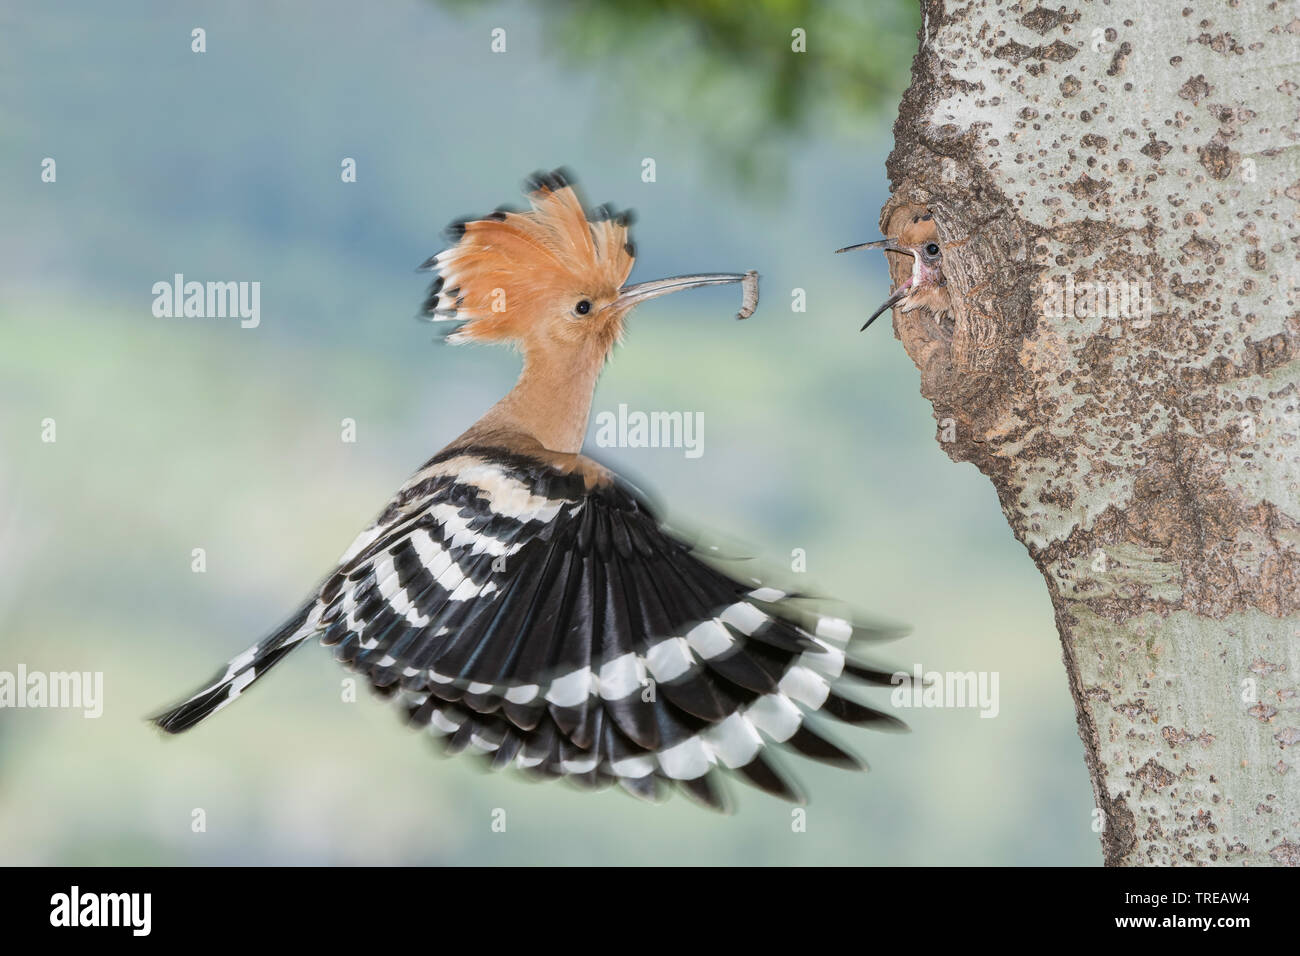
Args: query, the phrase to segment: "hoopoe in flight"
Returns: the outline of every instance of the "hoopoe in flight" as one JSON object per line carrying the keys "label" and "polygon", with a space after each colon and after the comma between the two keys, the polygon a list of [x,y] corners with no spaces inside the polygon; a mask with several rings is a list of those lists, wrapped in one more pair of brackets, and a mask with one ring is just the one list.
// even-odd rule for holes
{"label": "hoopoe in flight", "polygon": [[512,767],[593,787],[617,783],[635,795],[655,800],[671,781],[711,808],[727,808],[720,767],[769,793],[800,802],[802,794],[770,754],[776,743],[833,764],[862,767],[859,761],[820,734],[815,713],[885,729],[902,723],[841,693],[846,678],[889,687],[891,677],[845,655],[854,638],[881,635],[820,613],[797,597],[754,580],[738,580],[662,526],[650,504],[632,487],[581,452],[596,380],[635,305],[671,292],[707,285],[744,283],[746,317],[757,303],[757,274],[701,274],[626,285],[635,258],[626,216],[586,212],[567,175],[559,171],[530,178],[528,212],[504,211],[451,227],[454,246],[424,263],[437,274],[424,308],[431,317],[462,322],[447,341],[514,344],[523,352],[523,370],[514,389],[410,478],[314,593],[275,633],[238,655],[201,691],[153,720],[166,732],[180,733],[227,706],[292,650],[314,636],[383,695],[393,697],[408,722],[441,738],[448,752],[477,751],[494,768]]}
{"label": "hoopoe in flight", "polygon": [[950,317],[951,304],[945,278],[942,273],[942,254],[936,226],[930,213],[915,216],[900,231],[899,236],[848,246],[835,251],[839,253],[862,249],[876,249],[908,255],[913,258],[913,272],[866,321],[860,331],[865,331],[882,313],[897,305],[905,313],[922,307],[931,311],[937,321]]}

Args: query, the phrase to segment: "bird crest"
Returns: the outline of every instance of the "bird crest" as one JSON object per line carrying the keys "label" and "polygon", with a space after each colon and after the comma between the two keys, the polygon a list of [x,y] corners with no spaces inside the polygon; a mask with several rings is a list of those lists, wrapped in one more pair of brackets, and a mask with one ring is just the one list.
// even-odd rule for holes
{"label": "bird crest", "polygon": [[[606,205],[588,213],[576,191],[571,174],[558,170],[533,174],[524,185],[531,207],[525,211],[499,209],[483,218],[456,221],[446,231],[456,245],[430,258],[420,268],[437,272],[421,312],[431,320],[463,323],[446,337],[448,342],[519,342],[563,324],[570,317],[577,319],[608,310],[633,267],[635,252],[628,235],[630,213],[614,214]],[[616,339],[619,328],[610,329]]]}

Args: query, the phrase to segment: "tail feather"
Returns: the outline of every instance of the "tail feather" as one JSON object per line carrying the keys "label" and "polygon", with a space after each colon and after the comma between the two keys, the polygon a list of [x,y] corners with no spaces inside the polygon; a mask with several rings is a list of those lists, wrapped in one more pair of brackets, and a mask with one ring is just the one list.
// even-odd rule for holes
{"label": "tail feather", "polygon": [[234,701],[244,690],[267,672],[280,660],[316,631],[316,619],[319,615],[313,599],[275,633],[244,651],[229,662],[226,668],[201,689],[176,706],[149,719],[164,732],[175,734],[189,729]]}

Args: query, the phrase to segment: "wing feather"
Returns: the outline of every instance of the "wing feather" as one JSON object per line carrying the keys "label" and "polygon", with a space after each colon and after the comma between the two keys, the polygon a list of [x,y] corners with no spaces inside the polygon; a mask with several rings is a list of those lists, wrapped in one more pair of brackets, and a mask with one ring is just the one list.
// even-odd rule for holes
{"label": "wing feather", "polygon": [[495,769],[514,767],[536,777],[565,777],[585,789],[615,784],[643,799],[660,799],[664,781],[673,781],[693,799],[716,810],[730,807],[722,771],[768,793],[800,803],[804,796],[772,756],[778,743],[819,761],[860,769],[864,764],[817,728],[808,715],[818,712],[847,724],[891,728],[898,719],[838,692],[843,679],[884,684],[891,675],[846,656],[854,625],[809,611],[804,598],[735,578],[663,527],[641,495],[617,480],[593,483],[541,460],[493,448],[460,448],[428,462],[353,547],[319,594],[321,640],[381,692],[395,694],[408,722],[431,732],[449,753],[477,752]]}

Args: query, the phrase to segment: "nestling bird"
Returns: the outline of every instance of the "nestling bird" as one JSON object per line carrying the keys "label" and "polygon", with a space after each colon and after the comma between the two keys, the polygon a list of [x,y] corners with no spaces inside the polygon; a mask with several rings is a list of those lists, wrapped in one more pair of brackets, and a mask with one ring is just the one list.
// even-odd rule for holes
{"label": "nestling bird", "polygon": [[835,251],[839,253],[861,249],[876,249],[913,256],[913,272],[866,321],[860,331],[865,331],[880,314],[897,305],[905,313],[923,307],[932,312],[937,321],[948,318],[952,309],[946,283],[942,271],[942,255],[937,230],[931,214],[913,216],[900,232],[899,236],[853,245]]}
{"label": "nestling bird", "polygon": [[720,767],[781,798],[802,799],[796,786],[770,757],[775,743],[834,764],[858,767],[860,762],[819,733],[814,712],[885,729],[900,722],[843,694],[847,678],[888,687],[891,676],[845,655],[854,638],[876,636],[774,587],[736,578],[662,526],[648,502],[620,477],[580,453],[598,376],[635,305],[671,292],[727,282],[745,285],[744,318],[757,303],[757,274],[698,274],[627,285],[635,257],[626,216],[586,212],[567,174],[559,170],[530,178],[528,211],[502,211],[452,227],[453,246],[424,263],[437,274],[424,308],[432,317],[460,322],[449,342],[511,343],[524,353],[517,385],[477,422],[414,473],[308,600],[274,633],[233,658],[206,687],[154,720],[165,732],[182,732],[228,705],[295,648],[314,636],[335,649],[336,658],[396,701],[408,722],[442,739],[448,752],[475,751],[494,768],[513,766],[542,777],[565,777],[589,787],[617,783],[637,796],[654,799],[672,781],[709,807],[726,808]]}

